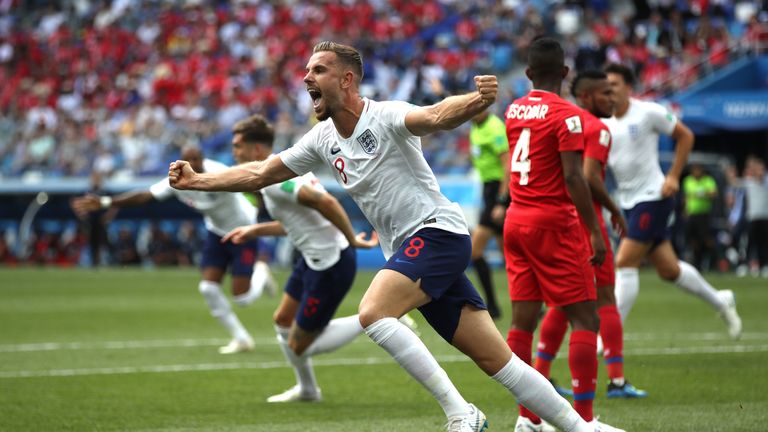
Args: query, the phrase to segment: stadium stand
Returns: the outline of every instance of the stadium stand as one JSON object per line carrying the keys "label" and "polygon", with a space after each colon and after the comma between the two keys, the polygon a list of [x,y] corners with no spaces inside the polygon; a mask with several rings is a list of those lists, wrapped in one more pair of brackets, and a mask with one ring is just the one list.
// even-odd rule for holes
{"label": "stadium stand", "polygon": [[[631,65],[640,78],[640,90],[650,97],[670,97],[735,62],[765,53],[768,36],[766,1],[691,0],[687,1],[527,0],[411,1],[391,0],[261,2],[245,0],[81,0],[74,2],[50,0],[0,0],[0,134],[0,177],[23,183],[55,179],[85,178],[94,170],[115,181],[131,182],[161,176],[184,144],[197,143],[212,157],[230,164],[229,129],[236,120],[254,111],[264,114],[277,125],[276,149],[284,148],[312,125],[311,104],[301,80],[310,49],[319,39],[332,39],[359,47],[367,60],[363,87],[367,96],[426,104],[469,87],[474,73],[489,72],[500,75],[501,87],[498,110],[529,89],[521,70],[528,44],[539,34],[558,34],[576,70],[597,67],[612,61]],[[437,175],[465,175],[470,171],[468,127],[432,136],[422,142],[425,155]],[[468,202],[476,198],[471,191],[457,198]]]}
{"label": "stadium stand", "polygon": [[[669,95],[746,52],[760,52],[768,35],[765,10],[760,2],[652,2],[674,6],[650,9],[644,1],[608,3],[598,0],[580,2],[514,1],[424,2],[386,1],[269,3],[242,1],[93,1],[65,2],[37,0],[25,2],[5,1],[0,12],[0,77],[5,84],[0,92],[0,173],[5,176],[84,176],[94,169],[107,173],[134,176],[160,174],[185,142],[197,142],[224,161],[228,161],[228,127],[248,112],[262,112],[279,125],[279,146],[284,147],[310,125],[309,104],[301,80],[305,60],[313,43],[321,38],[339,40],[360,47],[367,59],[365,86],[369,95],[427,104],[442,94],[463,91],[478,70],[507,76],[502,105],[527,89],[518,72],[528,42],[539,34],[556,32],[563,37],[576,68],[598,67],[608,61],[631,63],[651,95]],[[437,173],[462,173],[468,170],[466,130],[440,137],[425,143],[425,152]]]}

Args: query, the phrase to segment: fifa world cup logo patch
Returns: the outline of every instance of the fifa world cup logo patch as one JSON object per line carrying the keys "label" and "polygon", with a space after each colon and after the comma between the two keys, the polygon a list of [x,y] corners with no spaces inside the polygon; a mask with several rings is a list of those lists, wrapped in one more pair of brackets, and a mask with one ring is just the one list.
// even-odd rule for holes
{"label": "fifa world cup logo patch", "polygon": [[571,133],[582,133],[582,127],[581,120],[579,116],[571,116],[573,117],[566,118],[565,121],[566,125],[568,129]]}
{"label": "fifa world cup logo patch", "polygon": [[356,140],[361,146],[364,152],[371,155],[375,153],[378,147],[378,142],[376,138],[370,130],[371,129],[366,129],[362,134],[358,136]]}

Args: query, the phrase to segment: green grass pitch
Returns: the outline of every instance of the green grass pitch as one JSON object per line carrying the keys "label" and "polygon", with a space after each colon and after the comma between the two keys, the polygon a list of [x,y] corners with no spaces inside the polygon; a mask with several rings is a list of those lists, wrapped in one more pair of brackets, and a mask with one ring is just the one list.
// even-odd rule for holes
{"label": "green grass pitch", "polygon": [[[7,431],[364,431],[440,431],[444,422],[442,411],[429,395],[364,335],[337,352],[315,358],[316,371],[325,401],[315,404],[267,405],[264,399],[293,385],[293,376],[274,340],[271,317],[278,298],[262,298],[249,308],[235,310],[257,340],[256,352],[231,356],[220,356],[215,349],[228,340],[222,328],[211,318],[197,289],[198,273],[192,269],[155,271],[106,269],[96,271],[25,268],[0,270],[0,430]],[[744,324],[744,337],[739,341],[729,341],[723,323],[708,306],[645,271],[641,279],[641,294],[626,327],[625,360],[627,377],[651,395],[645,400],[606,400],[605,395],[605,368],[601,365],[595,410],[605,422],[633,431],[768,431],[768,300],[768,280],[709,275],[715,287],[734,289]],[[514,398],[430,330],[418,315],[424,340],[467,399],[479,406],[488,416],[491,431],[512,431],[517,415]],[[353,314],[372,273],[363,271],[337,315]],[[567,364],[562,358],[553,366],[553,376],[568,383]],[[499,298],[506,298],[504,272],[495,273]],[[506,307],[498,328],[506,335],[510,308]],[[277,272],[278,280],[285,281],[287,272]]]}

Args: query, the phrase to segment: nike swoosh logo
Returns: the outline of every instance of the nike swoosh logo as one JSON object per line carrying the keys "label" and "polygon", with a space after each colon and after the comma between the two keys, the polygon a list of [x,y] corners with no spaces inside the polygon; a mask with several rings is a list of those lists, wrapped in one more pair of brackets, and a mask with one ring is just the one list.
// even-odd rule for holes
{"label": "nike swoosh logo", "polygon": [[333,147],[331,150],[331,155],[335,155],[339,153],[341,151],[340,147]]}
{"label": "nike swoosh logo", "polygon": [[396,258],[395,262],[398,263],[402,263],[413,264],[415,263],[406,260],[402,260],[398,258]]}

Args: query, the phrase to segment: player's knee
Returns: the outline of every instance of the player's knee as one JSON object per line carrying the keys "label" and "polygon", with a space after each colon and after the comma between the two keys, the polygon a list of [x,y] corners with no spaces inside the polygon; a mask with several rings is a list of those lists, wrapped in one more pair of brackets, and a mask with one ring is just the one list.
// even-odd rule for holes
{"label": "player's knee", "polygon": [[669,266],[661,266],[657,268],[657,273],[661,279],[669,282],[673,282],[677,280],[679,276],[680,272],[678,265],[671,265]]}
{"label": "player's knee", "polygon": [[597,314],[593,314],[576,317],[573,321],[573,330],[584,330],[597,333],[600,327],[600,320]]}
{"label": "player's knee", "polygon": [[610,285],[611,286],[602,286],[597,288],[597,307],[599,308],[603,306],[614,305],[616,304],[614,286]]}
{"label": "player's knee", "polygon": [[361,325],[364,329],[369,326],[385,318],[393,318],[396,320],[413,308],[405,305],[401,298],[396,298],[382,299],[370,298],[365,295],[358,307],[359,319]]}
{"label": "player's knee", "polygon": [[363,328],[367,327],[379,320],[381,317],[370,307],[361,303],[358,310],[360,323]]}
{"label": "player's knee", "polygon": [[595,304],[591,302],[583,302],[567,306],[565,310],[569,320],[572,324],[574,330],[583,330],[595,332],[599,332],[600,320],[596,310]]}
{"label": "player's knee", "polygon": [[211,315],[215,317],[223,316],[230,312],[230,306],[223,294],[222,295],[220,284],[206,280],[200,280],[198,287],[200,293],[208,304]]}
{"label": "player's knee", "polygon": [[199,292],[205,297],[215,293],[220,290],[220,284],[211,281],[205,280],[200,280],[198,287]]}
{"label": "player's knee", "polygon": [[517,319],[513,318],[511,325],[511,329],[532,333],[536,330],[537,322],[536,320],[531,320]]}
{"label": "player's knee", "polygon": [[390,318],[388,317],[399,318],[396,316],[390,315],[386,313],[383,313],[380,309],[369,303],[362,302],[359,307],[359,318],[361,326],[365,328],[384,318]]}
{"label": "player's knee", "polygon": [[298,326],[294,326],[291,331],[288,341],[288,347],[298,356],[302,356],[314,342],[323,330],[312,331],[306,330]]}
{"label": "player's knee", "polygon": [[600,328],[600,320],[599,316],[596,312],[590,317],[589,324],[589,330],[598,333]]}
{"label": "player's knee", "polygon": [[288,343],[288,347],[298,356],[302,355],[305,349],[305,347],[301,347],[299,343],[299,342],[292,338],[289,338]]}
{"label": "player's knee", "polygon": [[311,343],[308,343],[294,338],[290,338],[288,342],[289,348],[298,356],[302,356]]}
{"label": "player's knee", "polygon": [[620,255],[616,257],[616,261],[615,266],[617,269],[624,268],[632,268],[636,267],[634,264],[634,260],[626,256],[625,256]]}
{"label": "player's knee", "polygon": [[532,333],[535,331],[538,322],[541,309],[540,305],[530,305],[516,302],[513,303],[511,328],[522,331]]}
{"label": "player's knee", "polygon": [[292,324],[293,316],[287,312],[281,309],[279,309],[274,312],[273,316],[273,320],[276,325],[283,327],[290,327]]}

